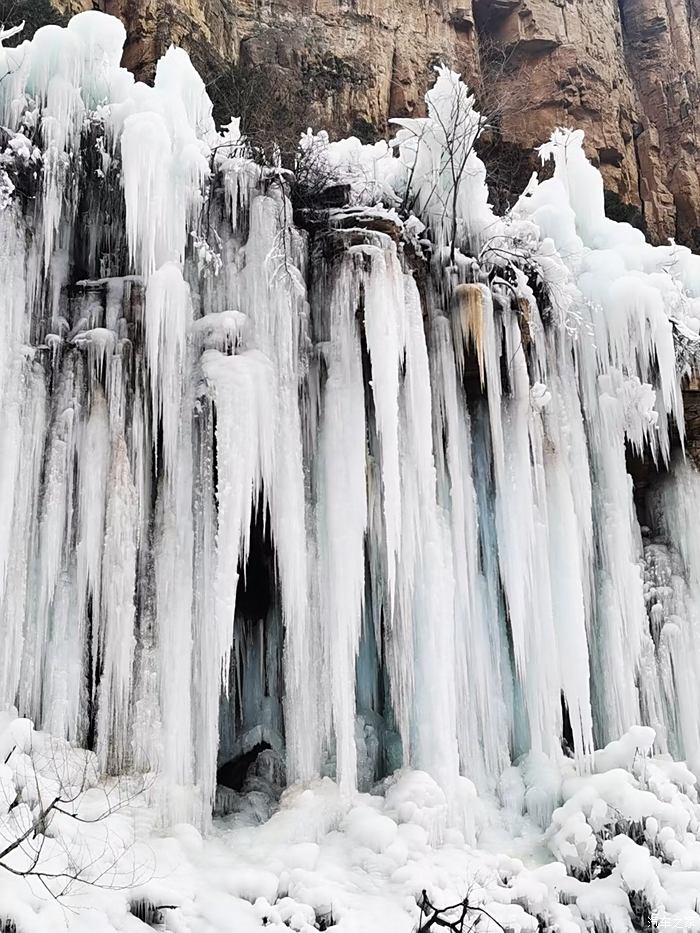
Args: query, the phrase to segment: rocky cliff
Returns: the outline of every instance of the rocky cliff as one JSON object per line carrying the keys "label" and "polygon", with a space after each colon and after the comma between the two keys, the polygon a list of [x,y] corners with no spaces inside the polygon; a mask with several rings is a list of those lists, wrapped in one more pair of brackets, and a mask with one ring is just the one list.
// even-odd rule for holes
{"label": "rocky cliff", "polygon": [[432,63],[446,61],[504,104],[499,108],[502,137],[509,155],[525,153],[523,172],[529,168],[532,148],[545,140],[556,124],[574,124],[586,130],[589,154],[601,165],[612,207],[623,218],[643,220],[652,239],[675,238],[700,248],[700,182],[697,171],[700,136],[698,115],[700,46],[700,0],[348,0],[100,0],[52,0],[62,14],[97,5],[124,20],[130,37],[124,63],[147,79],[158,56],[171,41],[183,45],[210,78],[232,63],[266,67],[304,99],[300,110],[309,122],[360,135],[385,130],[388,115],[420,113]]}

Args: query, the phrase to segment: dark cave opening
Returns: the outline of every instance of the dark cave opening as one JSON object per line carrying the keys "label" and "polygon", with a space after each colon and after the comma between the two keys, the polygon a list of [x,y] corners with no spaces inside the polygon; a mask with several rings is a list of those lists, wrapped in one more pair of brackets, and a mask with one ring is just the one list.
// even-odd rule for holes
{"label": "dark cave opening", "polygon": [[260,753],[272,747],[264,741],[257,744],[247,751],[224,763],[217,771],[217,785],[229,788],[238,792],[242,790],[250,767],[256,760]]}
{"label": "dark cave opening", "polygon": [[627,471],[632,479],[634,504],[638,522],[642,529],[652,527],[653,521],[649,511],[648,496],[649,490],[657,484],[666,471],[662,466],[654,463],[650,456],[641,456],[628,446],[626,453],[626,463]]}
{"label": "dark cave opening", "polygon": [[276,557],[269,509],[262,489],[251,517],[247,555],[239,561],[234,623],[234,636],[229,669],[228,690],[221,692],[219,717],[219,746],[217,784],[239,792],[242,788],[249,770],[262,751],[272,749],[281,754],[284,747],[283,701],[284,683],[282,662],[283,638],[281,600],[277,579]]}
{"label": "dark cave opening", "polygon": [[236,615],[249,622],[265,621],[276,597],[275,556],[270,526],[270,514],[261,492],[257,507],[254,512],[251,520],[248,555],[244,565],[239,564],[239,576],[236,595]]}
{"label": "dark cave opening", "polygon": [[562,724],[562,749],[568,756],[573,757],[575,750],[575,746],[573,733],[568,706],[563,692],[561,692]]}

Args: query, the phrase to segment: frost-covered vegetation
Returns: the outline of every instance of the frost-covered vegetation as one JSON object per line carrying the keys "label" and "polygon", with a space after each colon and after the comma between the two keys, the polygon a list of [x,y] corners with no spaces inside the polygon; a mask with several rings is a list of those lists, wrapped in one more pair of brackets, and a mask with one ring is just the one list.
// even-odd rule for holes
{"label": "frost-covered vegetation", "polygon": [[50,930],[138,931],[148,925],[169,931],[252,931],[379,930],[400,933],[433,928],[434,915],[457,931],[462,917],[479,929],[562,933],[659,928],[697,930],[700,926],[697,910],[700,813],[695,776],[682,764],[650,754],[654,731],[638,727],[595,755],[592,774],[578,775],[573,762],[530,753],[503,773],[496,796],[468,799],[477,847],[454,827],[447,795],[427,773],[408,769],[396,772],[367,793],[346,796],[329,777],[281,790],[271,756],[262,756],[252,768],[226,819],[217,820],[205,840],[192,825],[177,825],[164,833],[153,831],[156,811],[147,799],[152,787],[96,782],[92,758],[32,729],[26,721],[4,717],[0,743],[12,751],[2,773],[0,830],[3,840],[17,839],[58,791],[63,800],[9,856],[0,856],[0,916],[28,933]]}
{"label": "frost-covered vegetation", "polygon": [[[301,137],[294,174],[271,152],[261,159],[235,119],[219,134],[203,82],[182,50],[169,49],[148,88],[119,66],[125,30],[117,20],[90,11],[0,53],[0,505],[0,703],[37,723],[4,721],[2,742],[19,733],[85,767],[65,796],[80,808],[128,775],[140,793],[83,835],[77,813],[47,812],[15,765],[28,749],[10,750],[3,774],[0,921],[29,933],[46,929],[217,931],[329,929],[404,933],[424,925],[616,933],[657,924],[700,929],[697,776],[700,772],[700,545],[693,519],[700,478],[684,454],[683,388],[695,373],[700,325],[700,258],[673,244],[652,248],[639,230],[605,217],[602,179],[586,158],[581,133],[562,128],[540,149],[554,176],[531,183],[504,217],[494,213],[476,143],[487,122],[456,73],[438,68],[425,119],[397,120],[394,139],[369,145],[308,131]],[[113,878],[123,851],[148,852],[146,877]],[[654,464],[650,481],[634,489],[628,463]],[[59,889],[43,858],[55,859],[74,884]]]}

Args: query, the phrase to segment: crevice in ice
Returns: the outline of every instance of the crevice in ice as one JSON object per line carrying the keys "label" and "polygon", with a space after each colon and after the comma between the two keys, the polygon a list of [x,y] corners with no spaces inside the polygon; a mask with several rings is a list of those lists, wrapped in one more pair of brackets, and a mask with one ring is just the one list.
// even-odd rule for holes
{"label": "crevice in ice", "polygon": [[258,743],[248,750],[221,765],[217,771],[216,780],[217,784],[240,792],[243,787],[250,767],[257,759],[260,753],[272,747],[265,741]]}
{"label": "crevice in ice", "polygon": [[[242,784],[248,767],[264,747],[284,752],[285,734],[282,707],[284,694],[283,651],[280,592],[277,580],[276,556],[264,490],[260,491],[257,506],[252,513],[245,551],[239,557],[238,585],[236,594],[232,649],[226,690],[220,698],[220,723],[219,756],[220,770],[232,762],[248,762],[240,774]],[[230,776],[225,780],[216,781],[239,791],[241,787],[228,782],[234,778]],[[230,775],[238,774],[243,765],[230,764]]]}
{"label": "crevice in ice", "polygon": [[562,717],[562,749],[567,756],[574,757],[575,747],[575,742],[569,712],[564,693],[561,693]]}
{"label": "crevice in ice", "polygon": [[131,902],[129,906],[129,913],[142,923],[155,929],[161,929],[164,919],[162,908],[146,898],[140,898]]}
{"label": "crevice in ice", "polygon": [[267,618],[273,603],[279,598],[276,582],[275,552],[271,536],[269,509],[265,503],[265,495],[262,491],[252,518],[248,541],[248,550],[239,563],[239,575],[236,596],[236,613],[244,620],[254,623]]}
{"label": "crevice in ice", "polygon": [[627,471],[632,479],[635,510],[638,522],[643,534],[653,523],[653,517],[650,512],[650,491],[659,483],[668,472],[666,468],[648,458],[641,457],[637,452],[628,445],[626,455],[626,463]]}

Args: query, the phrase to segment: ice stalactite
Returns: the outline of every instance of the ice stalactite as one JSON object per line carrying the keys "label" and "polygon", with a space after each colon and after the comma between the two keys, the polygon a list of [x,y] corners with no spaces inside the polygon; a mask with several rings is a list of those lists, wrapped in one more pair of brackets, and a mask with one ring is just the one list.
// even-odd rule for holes
{"label": "ice stalactite", "polygon": [[[416,472],[416,458],[421,450],[418,434],[420,427],[430,423],[430,399],[419,395],[416,383],[424,357],[424,339],[420,314],[420,302],[413,281],[405,278],[401,285],[404,307],[402,337],[404,375],[399,396],[399,441],[401,496],[401,561],[397,568],[397,596],[393,609],[385,620],[385,642],[391,694],[396,722],[404,753],[411,747],[412,713],[415,696],[416,619],[414,614],[415,574],[421,544],[420,513],[421,495],[434,496],[434,487],[430,487],[430,477]],[[421,479],[428,481],[427,488],[419,486]],[[423,462],[429,473],[431,464]]]}
{"label": "ice stalactite", "polygon": [[303,456],[302,417],[299,400],[308,311],[306,288],[300,268],[304,258],[302,238],[291,222],[292,207],[283,190],[272,190],[267,198],[256,198],[249,216],[250,228],[246,250],[246,265],[241,278],[241,306],[252,333],[251,338],[274,367],[274,405],[270,411],[275,439],[269,475],[264,478],[270,509],[270,519],[279,583],[284,631],[285,710],[288,777],[307,781],[316,771],[320,753],[317,692],[315,684],[309,682],[309,666],[319,661],[318,611],[308,595],[310,569],[308,558],[307,512]]}
{"label": "ice stalactite", "polygon": [[[601,178],[585,158],[580,134],[558,131],[541,153],[555,162],[553,178],[532,181],[507,218],[489,208],[486,172],[472,145],[483,122],[459,76],[440,68],[422,120],[403,120],[391,146],[305,134],[300,149],[352,203],[340,209],[298,209],[288,170],[256,164],[236,121],[217,134],[204,86],[183,50],[169,49],[148,88],[119,66],[124,33],[117,21],[91,11],[1,54],[0,254],[7,286],[0,296],[0,604],[0,698],[54,731],[96,750],[103,768],[154,770],[163,819],[209,821],[219,765],[240,769],[260,749],[283,758],[290,783],[330,773],[348,797],[401,765],[430,772],[449,800],[430,831],[437,840],[450,817],[473,836],[472,785],[521,800],[541,822],[552,813],[554,760],[570,754],[581,771],[592,768],[591,750],[641,721],[657,729],[656,744],[700,768],[697,706],[699,567],[688,504],[697,497],[698,473],[684,458],[683,389],[695,371],[700,314],[700,260],[679,246],[651,247],[640,232],[604,218]],[[649,528],[640,524],[630,462],[652,464],[656,479],[646,492]],[[518,788],[508,765],[525,754]]]}
{"label": "ice stalactite", "polygon": [[680,462],[676,465],[674,481],[665,478],[647,492],[652,528],[645,528],[644,555],[644,595],[652,637],[660,658],[660,694],[658,732],[667,740],[670,752],[676,755],[683,754],[694,771],[698,768],[700,752],[700,728],[696,714],[698,699],[697,665],[700,651],[700,630],[698,624],[698,608],[700,596],[700,554],[692,517],[697,494],[700,490],[699,474],[688,465]]}
{"label": "ice stalactite", "polygon": [[552,613],[560,674],[560,686],[569,714],[575,753],[583,763],[593,750],[593,728],[590,689],[590,666],[583,660],[588,657],[591,622],[591,597],[590,562],[592,554],[592,525],[590,475],[581,465],[586,449],[586,440],[578,401],[564,385],[564,377],[570,386],[575,374],[571,372],[562,377],[551,367],[546,407],[544,411],[545,437],[543,447],[548,527],[547,543],[552,594]]}
{"label": "ice stalactite", "polygon": [[156,427],[160,426],[163,464],[163,471],[171,484],[175,485],[181,441],[183,396],[189,381],[187,342],[192,320],[192,312],[188,285],[184,281],[180,270],[174,263],[166,263],[148,279],[144,314],[146,358],[150,377],[150,393],[153,409],[150,422]]}
{"label": "ice stalactite", "polygon": [[128,714],[135,640],[134,636],[136,557],[136,496],[123,437],[117,437],[112,452],[112,464],[109,476],[108,496],[105,513],[104,574],[98,594],[92,594],[93,604],[100,607],[101,625],[93,644],[93,666],[99,656],[101,663],[101,673],[99,685],[97,734],[99,738],[98,753],[103,766],[124,767],[129,761],[129,721]]}
{"label": "ice stalactite", "polygon": [[217,413],[216,430],[218,477],[216,492],[218,507],[216,546],[216,572],[214,580],[216,635],[217,649],[215,655],[218,677],[227,677],[229,657],[233,641],[235,603],[238,575],[239,554],[245,560],[254,505],[259,501],[265,477],[270,475],[274,401],[273,387],[274,375],[270,362],[259,351],[251,350],[228,357],[214,349],[205,351],[202,360],[204,374],[212,386]]}
{"label": "ice stalactite", "polygon": [[401,501],[399,447],[399,368],[403,347],[404,310],[403,305],[403,277],[398,260],[389,250],[385,256],[381,254],[374,259],[364,294],[364,327],[371,368],[371,382],[380,448],[380,461],[383,493],[385,538],[387,563],[387,583],[391,610],[395,601],[396,568],[401,558],[400,548],[401,532]]}
{"label": "ice stalactite", "polygon": [[503,447],[505,451],[505,475],[502,489],[497,488],[497,526],[499,534],[499,552],[505,555],[501,564],[515,644],[516,660],[522,650],[523,686],[530,728],[530,741],[534,749],[552,753],[552,739],[560,733],[559,709],[556,700],[559,695],[563,678],[557,654],[552,650],[557,644],[554,623],[550,569],[546,556],[548,552],[546,530],[549,526],[544,469],[544,439],[542,401],[531,388],[519,329],[512,316],[505,329],[504,351],[510,366],[510,397],[503,401]]}
{"label": "ice stalactite", "polygon": [[[454,581],[450,558],[449,528],[436,500],[436,474],[432,443],[432,415],[428,353],[422,326],[421,309],[414,288],[408,285],[406,333],[406,372],[403,413],[405,421],[404,471],[406,522],[411,557],[410,576],[405,582],[411,601],[407,607],[413,626],[414,695],[411,706],[410,752],[420,767],[432,773],[438,773],[449,782],[457,773],[456,699],[454,677],[450,668],[453,663],[454,626],[453,603]],[[450,676],[443,677],[437,672],[450,669]]]}
{"label": "ice stalactite", "polygon": [[598,733],[603,740],[618,734],[624,725],[636,723],[640,716],[637,677],[645,639],[641,574],[639,564],[641,542],[632,499],[632,481],[626,470],[622,403],[614,394],[606,393],[606,380],[599,382],[600,394],[596,400],[597,418],[588,430],[596,479],[593,502],[596,549],[598,557],[595,607],[592,645],[594,673],[593,680],[594,689],[602,692],[604,683],[611,681],[606,691],[607,703],[599,693],[595,703]]}
{"label": "ice stalactite", "polygon": [[130,98],[114,108],[115,131],[122,133],[119,137],[126,213],[126,229],[131,261],[137,273],[148,276],[169,261],[182,265],[189,234],[196,224],[202,203],[202,188],[209,174],[209,148],[197,133],[205,135],[214,131],[210,103],[203,84],[183,50],[171,48],[158,64],[154,88],[136,83]]}
{"label": "ice stalactite", "polygon": [[42,716],[61,732],[75,738],[78,730],[75,714],[80,704],[70,699],[67,692],[80,691],[80,679],[74,666],[79,664],[81,646],[77,640],[76,617],[69,607],[70,593],[63,561],[69,561],[70,520],[73,491],[72,461],[76,430],[76,410],[78,402],[74,368],[69,363],[60,374],[51,414],[53,430],[48,441],[44,464],[45,474],[37,546],[27,583],[35,599],[28,600],[28,610],[34,616],[25,635],[24,667],[20,694],[26,689],[25,702],[42,711]]}
{"label": "ice stalactite", "polygon": [[[355,744],[355,662],[359,645],[365,584],[364,538],[367,523],[366,490],[365,415],[364,389],[358,315],[363,264],[373,261],[361,250],[349,252],[342,262],[330,300],[326,357],[327,374],[319,432],[317,514],[318,527],[320,612],[324,625],[324,659],[327,666],[326,685],[330,693],[338,779],[344,791],[352,789],[356,782],[357,756]],[[346,684],[353,684],[353,690],[346,690]]]}
{"label": "ice stalactite", "polygon": [[[543,535],[548,527],[543,445],[542,410],[533,402],[525,350],[517,320],[501,293],[493,301],[491,293],[477,285],[457,287],[455,298],[458,332],[463,339],[474,344],[487,390],[496,498],[495,510],[500,570],[508,610],[516,670],[522,684],[525,719],[528,725],[528,742],[533,748],[550,752],[560,730],[558,700],[561,678],[555,639],[550,571],[546,558],[549,546]],[[503,359],[507,383],[503,384]]]}
{"label": "ice stalactite", "polygon": [[478,503],[472,461],[472,441],[471,420],[462,390],[456,378],[452,337],[448,319],[440,315],[433,324],[431,376],[435,400],[436,424],[439,434],[435,443],[438,466],[439,501],[450,517],[451,544],[455,590],[455,672],[458,706],[457,731],[461,769],[486,788],[508,763],[508,726],[503,683],[504,672],[498,619],[487,597],[488,583],[479,562],[479,532]]}
{"label": "ice stalactite", "polygon": [[[25,304],[27,297],[22,245],[22,223],[17,211],[11,206],[0,212],[0,254],[5,272],[6,287],[0,299],[2,337],[0,341],[0,390],[2,401],[0,412],[0,455],[3,466],[0,476],[0,501],[4,518],[0,528],[0,581],[2,588],[0,599],[4,621],[3,635],[5,646],[0,672],[0,696],[7,705],[17,693],[22,653],[23,624],[21,598],[8,587],[8,580],[22,580],[32,522],[32,492],[36,475],[38,457],[32,457],[42,422],[43,395],[39,378],[33,378],[32,366],[26,367],[23,346],[28,343],[30,323]],[[34,405],[33,386],[37,389],[39,406]]]}

